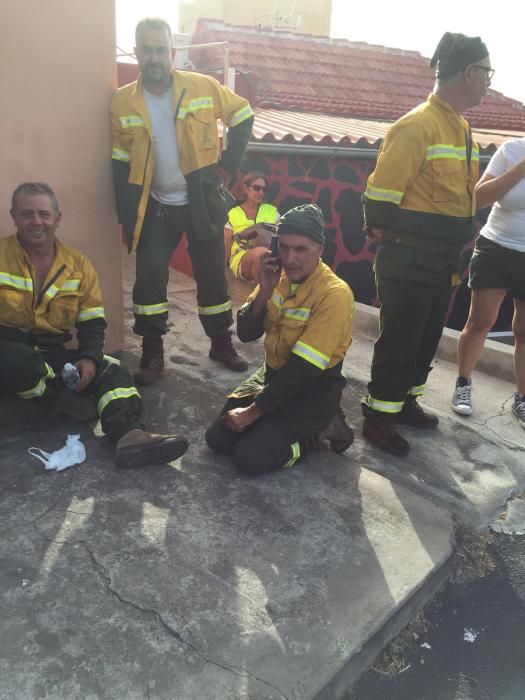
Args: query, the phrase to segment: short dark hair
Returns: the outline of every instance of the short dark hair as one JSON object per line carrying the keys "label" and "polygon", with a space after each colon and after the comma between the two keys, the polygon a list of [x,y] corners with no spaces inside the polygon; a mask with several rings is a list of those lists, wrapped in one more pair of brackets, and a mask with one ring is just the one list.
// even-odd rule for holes
{"label": "short dark hair", "polygon": [[14,191],[12,195],[11,207],[12,211],[16,209],[16,200],[19,194],[22,193],[36,195],[47,195],[50,199],[53,209],[56,213],[60,212],[57,198],[55,193],[51,187],[47,183],[39,182],[26,182],[19,185]]}
{"label": "short dark hair", "polygon": [[139,21],[135,30],[135,45],[138,46],[138,36],[143,29],[156,30],[165,30],[168,34],[171,46],[173,47],[173,36],[171,28],[167,21],[158,17],[146,17]]}

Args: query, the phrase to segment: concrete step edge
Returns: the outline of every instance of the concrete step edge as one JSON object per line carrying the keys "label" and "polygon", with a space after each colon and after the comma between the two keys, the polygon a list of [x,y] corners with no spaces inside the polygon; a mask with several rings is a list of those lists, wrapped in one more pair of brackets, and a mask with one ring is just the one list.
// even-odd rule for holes
{"label": "concrete step edge", "polygon": [[393,607],[390,615],[369,637],[364,643],[360,651],[353,655],[325,686],[310,700],[340,700],[358,679],[373,663],[376,658],[397,635],[412,619],[417,611],[432,599],[436,594],[448,581],[452,575],[455,548],[451,547],[449,556],[428,575],[422,580],[420,585],[409,597],[404,599],[397,607]]}
{"label": "concrete step edge", "polygon": [[[512,383],[515,381],[513,362],[513,347],[487,338],[476,369],[481,372]],[[379,325],[379,309],[357,302],[354,320],[354,333],[359,332],[373,339],[377,337]],[[456,330],[445,328],[437,352],[437,358],[456,363],[457,353],[457,343],[460,333]]]}

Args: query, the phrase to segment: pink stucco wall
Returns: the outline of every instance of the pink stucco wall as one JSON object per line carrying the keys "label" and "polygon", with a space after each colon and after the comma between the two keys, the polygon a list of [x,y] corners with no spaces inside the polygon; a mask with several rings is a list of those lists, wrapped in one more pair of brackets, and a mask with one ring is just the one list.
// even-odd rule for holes
{"label": "pink stucco wall", "polygon": [[14,2],[3,2],[1,11],[2,39],[0,43],[0,131],[2,176],[0,180],[0,236],[12,234],[13,228],[9,213],[11,192],[22,181],[46,180],[55,190],[64,216],[58,234],[63,241],[80,249],[90,257],[100,275],[109,325],[106,349],[112,351],[121,348],[123,335],[122,291],[119,232],[114,207],[110,160],[109,100],[116,83],[115,46],[115,13],[113,0],[92,0],[88,3],[66,0],[18,0]]}

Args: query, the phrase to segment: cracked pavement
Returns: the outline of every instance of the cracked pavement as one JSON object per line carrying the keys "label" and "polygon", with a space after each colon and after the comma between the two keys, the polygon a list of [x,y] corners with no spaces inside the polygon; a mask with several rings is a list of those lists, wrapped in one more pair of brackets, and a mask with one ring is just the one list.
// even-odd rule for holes
{"label": "cracked pavement", "polygon": [[[194,406],[175,406],[176,417],[158,411],[159,395],[151,390],[145,396],[150,423],[157,427],[173,423],[196,436],[186,456],[170,465],[129,472],[113,468],[111,445],[85,425],[79,431],[89,454],[85,464],[60,473],[48,472],[24,454],[30,443],[54,450],[78,426],[33,413],[24,417],[10,407],[0,437],[20,431],[20,439],[2,446],[0,522],[7,534],[0,545],[0,590],[4,613],[0,620],[0,697],[49,698],[212,698],[295,699],[313,697],[340,670],[397,605],[403,605],[424,579],[449,560],[451,524],[447,514],[404,489],[393,492],[388,482],[346,460],[324,452],[298,470],[256,481],[235,474],[227,460],[210,455],[196,431],[197,421],[211,418],[222,398],[169,369],[165,389],[167,395],[191,393]],[[409,552],[391,561],[399,532],[415,541]]]}
{"label": "cracked pavement", "polygon": [[[207,358],[207,343],[195,319],[191,285],[176,276],[170,294],[177,304],[167,348],[168,365],[163,383],[143,390],[148,427],[153,431],[186,432],[192,444],[186,455],[171,464],[129,472],[114,469],[112,447],[95,426],[61,422],[23,402],[0,399],[0,523],[4,536],[0,545],[0,698],[122,698],[252,700],[335,698],[355,679],[384,643],[404,621],[417,594],[426,585],[427,599],[442,581],[452,556],[452,515],[473,523],[493,520],[512,490],[525,487],[524,434],[504,407],[513,388],[485,377],[474,378],[478,413],[469,421],[460,419],[448,410],[455,369],[441,361],[431,378],[427,402],[441,417],[440,429],[432,435],[413,436],[413,449],[407,461],[386,456],[365,443],[356,429],[356,443],[342,458],[329,452],[313,452],[299,468],[257,480],[238,476],[227,459],[211,454],[204,445],[203,430],[221,408],[224,395],[239,379]],[[372,340],[356,336],[344,368],[350,384],[343,401],[351,422],[361,426],[359,400],[368,375]],[[62,473],[47,472],[26,453],[32,445],[51,451],[63,445],[67,434],[79,432],[87,448],[87,462]],[[138,340],[128,333],[124,360],[133,368],[138,362]],[[242,348],[254,369],[262,357],[259,343]]]}

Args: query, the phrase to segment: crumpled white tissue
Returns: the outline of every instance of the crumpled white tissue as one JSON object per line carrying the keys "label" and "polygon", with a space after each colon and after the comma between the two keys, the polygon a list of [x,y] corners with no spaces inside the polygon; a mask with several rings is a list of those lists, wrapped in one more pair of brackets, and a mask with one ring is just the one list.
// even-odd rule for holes
{"label": "crumpled white tissue", "polygon": [[36,447],[32,447],[28,449],[28,453],[40,460],[44,465],[46,470],[50,470],[61,471],[67,468],[84,462],[86,458],[86,452],[85,447],[81,440],[79,435],[68,435],[65,446],[58,450],[51,453],[46,452]]}

